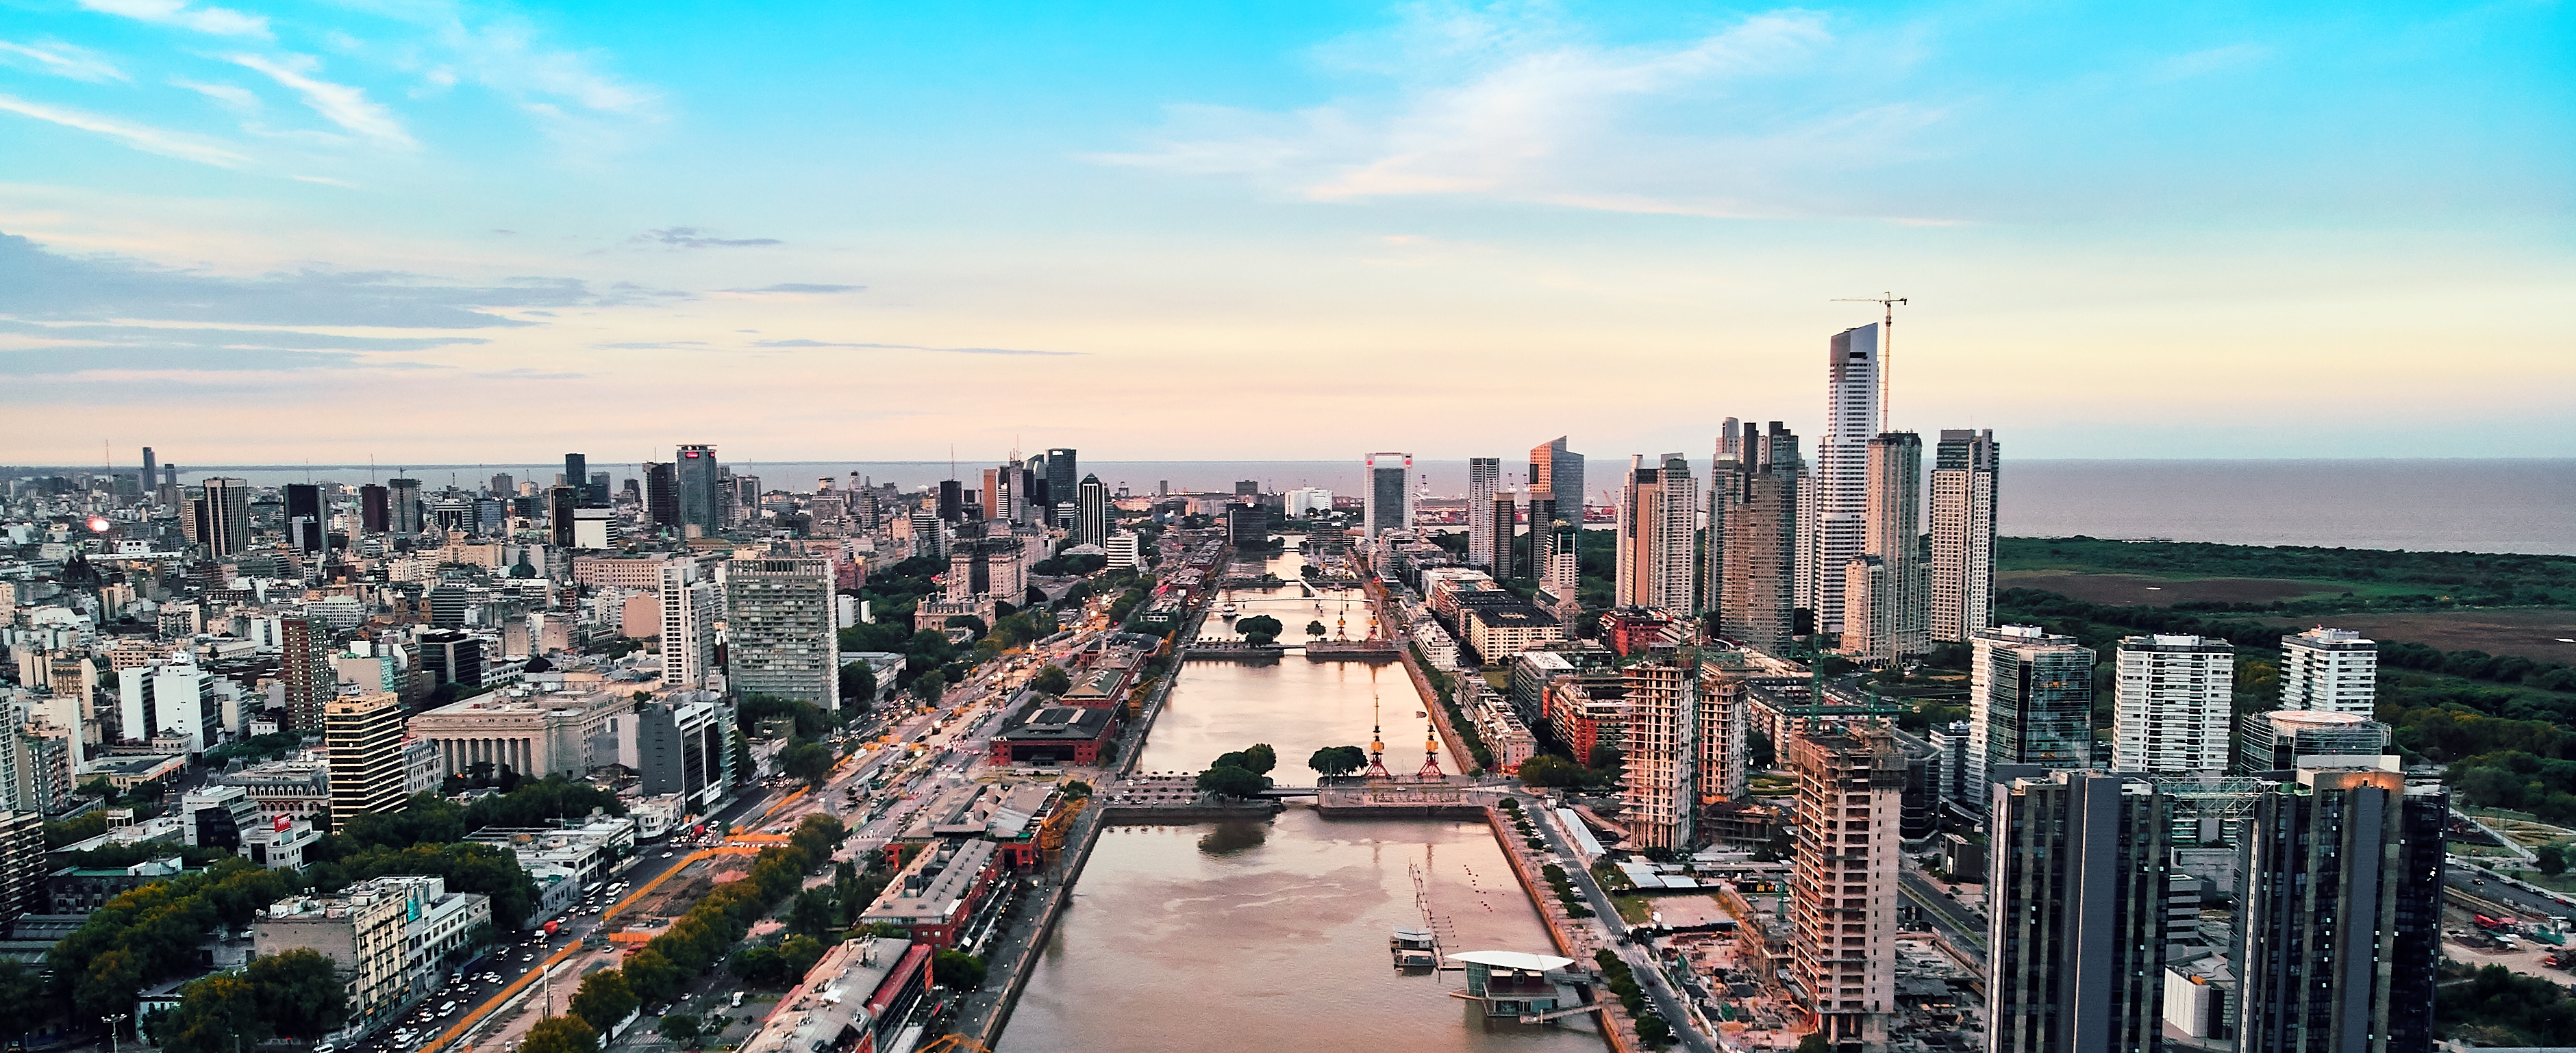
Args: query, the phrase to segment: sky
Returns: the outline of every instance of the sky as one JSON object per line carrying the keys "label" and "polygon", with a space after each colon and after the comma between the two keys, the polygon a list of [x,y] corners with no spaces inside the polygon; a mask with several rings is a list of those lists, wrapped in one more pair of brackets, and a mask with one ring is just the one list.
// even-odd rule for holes
{"label": "sky", "polygon": [[1335,459],[1375,450],[1509,458],[1559,433],[1593,456],[1707,450],[1726,416],[1822,431],[1826,341],[1899,296],[1890,365],[1893,428],[1991,428],[2015,458],[2576,456],[2576,19],[2559,3],[2347,5],[1933,3],[1769,8],[1689,4],[468,4],[431,0],[0,0],[0,463],[131,465],[144,444],[186,464],[545,461],[568,449],[623,463],[711,442],[730,460],[993,460],[1012,448],[1076,447],[1101,459]]}

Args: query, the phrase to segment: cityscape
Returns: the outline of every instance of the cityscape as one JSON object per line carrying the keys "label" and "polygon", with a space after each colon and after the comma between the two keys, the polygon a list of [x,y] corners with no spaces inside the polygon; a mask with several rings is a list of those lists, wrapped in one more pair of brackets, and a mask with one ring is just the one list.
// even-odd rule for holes
{"label": "cityscape", "polygon": [[11,0],[0,23],[0,1053],[1303,1053],[1313,1047],[1467,1053],[2563,1053],[2576,1045],[2576,347],[2564,318],[2576,120],[2569,12],[2550,4],[2248,9],[1542,2],[678,7],[448,0]]}

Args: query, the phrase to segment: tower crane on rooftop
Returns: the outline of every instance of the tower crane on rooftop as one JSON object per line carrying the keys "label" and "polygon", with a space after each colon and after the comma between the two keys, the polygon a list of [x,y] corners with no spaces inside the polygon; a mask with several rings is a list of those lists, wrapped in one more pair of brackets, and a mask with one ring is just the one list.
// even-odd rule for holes
{"label": "tower crane on rooftop", "polygon": [[1906,304],[1908,300],[1883,291],[1881,298],[1835,298],[1833,302],[1868,302],[1881,304],[1883,310],[1883,325],[1880,339],[1878,368],[1880,417],[1878,431],[1888,431],[1890,418],[1890,371],[1893,319],[1892,306]]}

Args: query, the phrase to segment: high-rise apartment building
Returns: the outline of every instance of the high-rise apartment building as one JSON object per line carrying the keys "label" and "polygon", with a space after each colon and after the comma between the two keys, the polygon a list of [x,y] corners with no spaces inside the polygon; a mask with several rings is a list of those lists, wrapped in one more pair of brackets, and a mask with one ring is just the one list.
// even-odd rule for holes
{"label": "high-rise apartment building", "polygon": [[[2375,763],[2377,758],[2387,754],[2393,738],[2393,728],[2358,714],[2323,710],[2287,709],[2247,714],[2241,723],[2239,768],[2248,773],[2284,771],[2306,766]],[[2334,758],[2323,763],[2316,758]]]}
{"label": "high-rise apartment building", "polygon": [[677,486],[679,524],[683,527],[696,526],[703,532],[718,531],[729,525],[724,515],[728,502],[718,477],[721,469],[714,446],[702,444],[679,445],[675,455],[674,467]]}
{"label": "high-rise apartment building", "polygon": [[1633,843],[1640,847],[1686,851],[1693,844],[1698,797],[1699,721],[1697,669],[1655,659],[1621,669],[1628,706],[1623,780],[1624,820]]}
{"label": "high-rise apartment building", "polygon": [[1534,493],[1544,490],[1551,499],[1558,518],[1580,525],[1582,521],[1585,493],[1585,458],[1567,448],[1567,437],[1560,436],[1531,449],[1528,484]]}
{"label": "high-rise apartment building", "polygon": [[1698,736],[1697,793],[1702,800],[1744,801],[1749,781],[1748,750],[1749,713],[1746,705],[1744,677],[1711,664],[1701,666],[1698,690]]}
{"label": "high-rise apartment building", "polygon": [[492,495],[506,497],[516,495],[516,482],[514,476],[508,473],[495,473],[490,479],[486,490]]}
{"label": "high-rise apartment building", "polygon": [[1498,491],[1487,505],[1487,518],[1492,534],[1492,576],[1500,580],[1513,580],[1529,576],[1528,569],[1532,564],[1527,545],[1522,542],[1518,533],[1519,510],[1515,494],[1510,491]]}
{"label": "high-rise apartment building", "polygon": [[286,715],[283,730],[311,735],[323,732],[326,706],[337,695],[337,674],[331,630],[320,618],[291,615],[279,619],[279,642],[281,650],[279,673],[283,686]]}
{"label": "high-rise apartment building", "polygon": [[378,692],[335,697],[326,706],[323,731],[328,757],[333,828],[345,830],[347,821],[359,815],[400,810],[405,805],[406,769],[402,754],[404,716],[399,697],[395,692]]}
{"label": "high-rise apartment building", "polygon": [[1694,610],[1698,504],[1695,480],[1682,454],[1666,453],[1649,467],[1640,455],[1632,455],[1618,510],[1616,574],[1613,585],[1613,605],[1658,608],[1685,614]]}
{"label": "high-rise apartment building", "polygon": [[2282,660],[2280,670],[2281,708],[2349,713],[2372,717],[2375,707],[2377,657],[2375,642],[2354,631],[2319,626],[2292,636],[2282,637]]}
{"label": "high-rise apartment building", "polygon": [[2229,726],[2232,720],[2234,648],[2225,640],[2187,635],[2151,635],[2126,637],[2116,646],[2113,770],[2163,774],[2227,771]]}
{"label": "high-rise apartment building", "polygon": [[2173,803],[2144,780],[2061,770],[2044,779],[2022,778],[1992,786],[1988,892],[1987,1053],[2158,1053],[2162,1046],[2169,836]]}
{"label": "high-rise apartment building", "polygon": [[211,476],[203,481],[201,495],[191,500],[189,510],[190,540],[203,547],[210,558],[220,559],[245,553],[249,549],[250,529],[250,486],[244,479]]}
{"label": "high-rise apartment building", "polygon": [[831,561],[823,559],[738,557],[724,564],[722,582],[726,602],[728,687],[742,696],[759,694],[804,701],[828,711],[838,708],[838,649],[834,611],[834,581]]}
{"label": "high-rise apartment building", "polygon": [[1924,622],[1925,571],[1920,557],[1921,449],[1918,437],[1908,432],[1888,432],[1871,439],[1867,448],[1867,489],[1862,552],[1845,565],[1844,619],[1839,649],[1875,665],[1888,666],[1930,650]]}
{"label": "high-rise apartment building", "polygon": [[1497,563],[1497,538],[1493,507],[1494,499],[1500,488],[1500,458],[1474,457],[1468,459],[1467,494],[1466,500],[1469,530],[1467,561],[1470,566],[1492,569]]}
{"label": "high-rise apartment building", "polygon": [[1110,520],[1107,487],[1094,475],[1085,475],[1075,489],[1076,501],[1076,537],[1081,544],[1104,544],[1108,538]]}
{"label": "high-rise apartment building", "polygon": [[2035,766],[2047,769],[2079,769],[2092,767],[2092,727],[2094,651],[2079,645],[2073,637],[2048,634],[2035,626],[2000,626],[1972,635],[1968,746],[1961,796],[1980,810],[1986,805],[1993,771],[2000,766]]}
{"label": "high-rise apartment building", "polygon": [[1776,653],[1791,643],[1794,624],[1799,480],[1802,468],[1797,437],[1776,420],[1767,431],[1745,422],[1732,442],[1721,443],[1713,470],[1707,555],[1711,590],[1705,602],[1716,614],[1716,634],[1755,649]]}
{"label": "high-rise apartment building", "polygon": [[1880,428],[1879,386],[1881,327],[1874,323],[1837,333],[1829,342],[1826,431],[1818,448],[1815,473],[1809,484],[1810,509],[1806,532],[1813,583],[1810,590],[1818,630],[1830,633],[1842,633],[1845,614],[1844,593],[1847,563],[1864,552],[1868,503],[1868,444]]}
{"label": "high-rise apartment building", "polygon": [[2427,1053],[2434,1048],[2434,1007],[2448,798],[2439,783],[2408,784],[2398,772],[2374,769],[2311,769],[2258,800],[2247,822],[2233,962],[2238,982],[2235,1047],[2241,1053]]}
{"label": "high-rise apartment building", "polygon": [[1814,1014],[1819,1033],[1830,1046],[1857,1042],[1866,1053],[1881,1053],[1888,1047],[1888,1022],[1897,1009],[1894,970],[1901,839],[1900,822],[1907,771],[1906,756],[1889,729],[1870,723],[1810,724],[1792,735],[1785,752],[1797,779],[1796,829],[1800,844],[1791,870],[1790,977]]}
{"label": "high-rise apartment building", "polygon": [[660,647],[663,665],[662,677],[666,687],[697,688],[706,686],[709,674],[714,671],[715,649],[714,623],[724,612],[715,584],[700,579],[699,565],[694,559],[678,558],[666,561],[660,566],[659,601],[661,620]]}
{"label": "high-rise apartment building", "polygon": [[1990,624],[1994,585],[1999,449],[1990,430],[1945,429],[1941,433],[1931,477],[1931,559],[1928,575],[1927,629],[1931,642],[1962,642]]}
{"label": "high-rise apartment building", "polygon": [[1363,538],[1373,540],[1386,530],[1410,529],[1413,521],[1413,502],[1410,482],[1412,454],[1400,452],[1380,452],[1367,455],[1364,464],[1366,476]]}

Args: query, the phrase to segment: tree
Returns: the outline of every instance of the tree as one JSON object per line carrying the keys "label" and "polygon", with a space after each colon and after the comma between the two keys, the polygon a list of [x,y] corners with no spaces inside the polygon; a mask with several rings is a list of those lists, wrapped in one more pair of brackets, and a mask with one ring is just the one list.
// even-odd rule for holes
{"label": "tree", "polygon": [[1235,625],[1236,630],[1248,638],[1255,634],[1265,634],[1273,638],[1284,632],[1284,624],[1277,618],[1266,615],[1256,615],[1239,619]]}
{"label": "tree", "polygon": [[661,951],[648,945],[629,954],[621,970],[626,977],[630,988],[640,1000],[655,1003],[667,1002],[679,994],[690,977],[688,972],[681,969]]}
{"label": "tree", "polygon": [[1322,636],[1328,632],[1328,628],[1319,620],[1311,620],[1306,627],[1306,633],[1311,636]]}
{"label": "tree", "polygon": [[778,755],[777,766],[782,773],[819,788],[828,780],[836,759],[830,747],[811,741],[799,741],[782,750]]}
{"label": "tree", "polygon": [[1767,770],[1776,766],[1776,756],[1775,745],[1769,735],[1759,730],[1748,731],[1747,740],[1748,765],[1755,770]]}
{"label": "tree", "polygon": [[1331,776],[1346,775],[1364,768],[1367,760],[1365,751],[1359,746],[1335,746],[1318,749],[1310,757],[1306,765],[1321,774]]}
{"label": "tree", "polygon": [[637,1010],[641,1004],[622,972],[616,969],[604,969],[587,974],[569,1004],[571,1012],[587,1020],[605,1021],[612,1026]]}
{"label": "tree", "polygon": [[582,1016],[575,1014],[541,1019],[529,1028],[519,1053],[599,1053],[596,1029]]}
{"label": "tree", "polygon": [[1061,696],[1071,688],[1070,674],[1058,666],[1049,662],[1030,678],[1029,685],[1031,689],[1047,694]]}
{"label": "tree", "polygon": [[1616,748],[1605,744],[1593,746],[1588,765],[1592,769],[1616,772],[1624,766],[1624,754]]}
{"label": "tree", "polygon": [[0,960],[0,1041],[14,1041],[43,1024],[52,1014],[55,1006],[45,997],[44,980],[37,972],[14,960]]}
{"label": "tree", "polygon": [[1094,792],[1094,788],[1087,782],[1078,780],[1064,782],[1060,788],[1061,795],[1067,800],[1083,800],[1089,798]]}
{"label": "tree", "polygon": [[2535,849],[2536,862],[2543,873],[2549,875],[2557,875],[2566,871],[2568,861],[2566,847],[2558,844],[2546,844]]}
{"label": "tree", "polygon": [[792,982],[801,979],[821,958],[826,950],[825,945],[811,936],[797,935],[789,938],[779,946],[779,955],[783,972]]}
{"label": "tree", "polygon": [[950,628],[967,627],[973,637],[979,638],[985,636],[989,630],[986,624],[979,618],[972,615],[952,615],[945,620],[944,626]]}
{"label": "tree", "polygon": [[1267,788],[1268,780],[1243,768],[1230,765],[1218,765],[1205,770],[1197,778],[1196,785],[1199,790],[1237,798],[1248,798]]}
{"label": "tree", "polygon": [[792,900],[785,920],[790,932],[820,938],[828,936],[837,928],[834,898],[830,890],[820,887],[802,891]]}
{"label": "tree", "polygon": [[1257,743],[1243,752],[1250,763],[1244,765],[1245,769],[1257,775],[1265,775],[1276,767],[1276,752],[1268,743]]}
{"label": "tree", "polygon": [[981,987],[986,973],[986,967],[983,959],[952,949],[938,951],[933,957],[932,968],[934,983],[955,991],[971,991]]}
{"label": "tree", "polygon": [[662,1016],[657,1029],[660,1034],[681,1049],[694,1049],[701,1035],[701,1021],[696,1015],[675,1013]]}
{"label": "tree", "polygon": [[1524,785],[1534,788],[1567,787],[1582,785],[1587,779],[1588,774],[1582,767],[1563,758],[1548,754],[1538,754],[1521,763],[1519,775]]}
{"label": "tree", "polygon": [[855,704],[864,709],[873,701],[877,690],[873,668],[866,662],[850,662],[842,665],[839,680],[839,694],[845,704]]}
{"label": "tree", "polygon": [[1801,1039],[1794,1053],[1831,1053],[1833,1046],[1818,1032],[1810,1032]]}
{"label": "tree", "polygon": [[295,1038],[316,1039],[340,1028],[347,1019],[347,990],[331,960],[310,949],[298,949],[252,959],[244,974],[256,991],[259,1005],[277,1034]]}
{"label": "tree", "polygon": [[911,688],[916,697],[926,703],[936,703],[944,692],[948,680],[942,671],[934,669],[923,674],[914,681]]}

